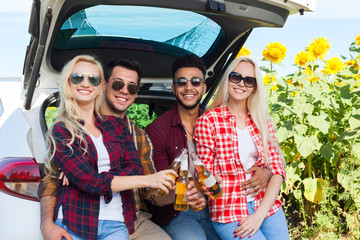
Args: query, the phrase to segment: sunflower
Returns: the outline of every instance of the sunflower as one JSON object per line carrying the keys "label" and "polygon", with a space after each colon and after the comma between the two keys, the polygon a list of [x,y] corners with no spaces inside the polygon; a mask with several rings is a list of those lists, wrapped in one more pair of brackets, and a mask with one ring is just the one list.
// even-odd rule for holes
{"label": "sunflower", "polygon": [[336,57],[332,57],[332,58],[326,61],[325,65],[325,69],[328,74],[336,74],[345,67],[343,63],[340,59],[341,58]]}
{"label": "sunflower", "polygon": [[304,52],[305,51],[300,51],[300,53],[298,53],[295,59],[295,64],[299,66],[303,66],[304,67],[306,63],[312,61],[312,56],[308,51]]}
{"label": "sunflower", "polygon": [[277,85],[272,85],[272,88],[271,89],[276,92],[278,89]]}
{"label": "sunflower", "polygon": [[354,39],[356,40],[356,44],[360,46],[360,35],[359,35]]}
{"label": "sunflower", "polygon": [[314,39],[311,44],[307,47],[307,49],[312,55],[315,60],[319,59],[323,59],[324,57],[327,53],[330,48],[330,43],[328,43],[328,39],[321,37],[317,38],[319,39]]}
{"label": "sunflower", "polygon": [[357,61],[353,60],[349,60],[345,62],[345,65],[350,67],[353,66],[354,66],[354,70],[359,70],[360,68],[358,64],[357,65]]}
{"label": "sunflower", "polygon": [[270,84],[275,81],[276,76],[270,77],[267,73],[263,79],[264,85],[266,86]]}
{"label": "sunflower", "polygon": [[236,57],[237,58],[241,56],[249,56],[251,54],[251,50],[244,46],[243,46],[238,53]]}
{"label": "sunflower", "polygon": [[263,51],[262,53],[265,59],[275,63],[275,64],[278,63],[284,59],[286,55],[287,50],[285,46],[282,43],[276,42],[272,43],[269,43]]}

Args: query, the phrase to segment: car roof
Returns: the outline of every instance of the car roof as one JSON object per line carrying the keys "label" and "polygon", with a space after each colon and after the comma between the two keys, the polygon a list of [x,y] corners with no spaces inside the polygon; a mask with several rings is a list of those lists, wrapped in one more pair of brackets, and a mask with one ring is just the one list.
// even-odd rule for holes
{"label": "car roof", "polygon": [[[30,20],[29,31],[32,36],[29,44],[24,66],[24,88],[29,90],[26,97],[25,108],[30,109],[32,96],[36,87],[49,88],[57,88],[59,73],[64,64],[75,56],[81,54],[88,54],[95,55],[105,64],[115,57],[125,55],[130,56],[138,60],[143,67],[143,78],[152,81],[171,78],[171,65],[177,57],[190,53],[194,53],[200,56],[203,60],[207,69],[206,83],[210,92],[215,91],[216,85],[227,62],[233,58],[243,45],[253,28],[264,27],[282,27],[285,23],[288,16],[296,12],[311,11],[313,7],[313,0],[295,0],[291,1],[275,0],[177,0],[156,1],[142,0],[109,0],[105,1],[95,0],[53,0],[43,1],[35,0],[33,6]],[[159,38],[150,39],[144,35],[146,26],[152,27],[150,19],[154,16],[159,16],[158,12],[165,13],[164,18],[152,25],[168,22],[167,28],[159,30],[158,37],[171,30],[171,24],[175,26],[196,20],[188,19],[192,16],[200,17],[199,23],[185,32],[180,32],[178,36],[166,40]],[[116,35],[115,27],[109,27],[110,32],[100,34],[98,29],[89,17],[92,9],[107,9],[109,13],[97,18],[110,26],[109,22],[117,23],[128,20],[127,29],[140,24],[144,30],[137,30],[134,36],[130,35],[129,31],[121,35]],[[192,48],[184,47],[180,42],[191,37],[203,37],[197,42],[207,46],[202,49],[199,44]],[[112,19],[110,17],[121,16],[130,8],[133,13],[121,18]],[[208,28],[200,25],[213,24],[216,27]],[[80,24],[84,30],[79,34]],[[152,14],[145,14],[150,11],[157,10]],[[148,15],[148,19],[139,18]],[[84,17],[80,13],[88,13]],[[150,90],[145,87],[142,91]],[[79,27],[70,27],[77,24]],[[144,85],[150,81],[144,81]],[[205,24],[201,18],[206,20]],[[183,15],[184,20],[180,21]]]}

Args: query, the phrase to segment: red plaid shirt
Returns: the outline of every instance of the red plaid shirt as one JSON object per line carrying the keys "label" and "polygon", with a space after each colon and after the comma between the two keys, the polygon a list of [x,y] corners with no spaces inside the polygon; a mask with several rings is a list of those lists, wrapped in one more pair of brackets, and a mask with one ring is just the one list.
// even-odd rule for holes
{"label": "red plaid shirt", "polygon": [[[72,145],[71,143],[72,151],[66,144],[70,138],[70,133],[62,122],[55,124],[52,133],[56,142],[56,151],[53,159],[68,178],[70,182],[70,186],[63,186],[60,181],[58,185],[58,196],[55,209],[55,214],[54,218],[57,219],[57,214],[61,205],[63,209],[63,223],[72,231],[83,239],[97,239],[99,207],[100,201],[100,195],[104,195],[106,204],[112,200],[111,182],[114,176],[122,176],[139,175],[143,174],[143,169],[129,131],[122,119],[110,116],[104,116],[103,120],[96,118],[95,125],[101,130],[105,146],[108,150],[110,161],[111,169],[107,172],[98,173],[97,164],[97,154],[95,146],[90,137],[86,135],[84,137],[88,144],[87,152],[84,156],[77,138]],[[134,203],[134,199],[131,190],[120,192],[122,200],[125,223],[130,234],[134,232],[134,222],[136,218],[136,213]]]}
{"label": "red plaid shirt", "polygon": [[[245,194],[245,190],[240,190],[240,185],[246,180],[245,171],[240,161],[238,149],[238,139],[236,129],[236,119],[225,105],[211,110],[202,115],[197,121],[194,136],[197,143],[196,148],[197,152],[205,167],[215,174],[221,176],[223,180],[223,195],[219,198],[215,200],[209,198],[209,208],[212,221],[224,223],[239,221],[244,217],[248,215],[247,206],[247,199]],[[257,148],[259,156],[256,165],[266,167],[265,155],[258,130],[249,113],[246,119],[246,124]],[[283,165],[283,159],[274,146],[269,145],[268,156],[268,163],[272,174],[279,174],[285,177],[285,171]],[[278,198],[266,217],[270,216],[279,210],[282,204]],[[255,200],[255,211],[264,197],[265,190],[257,196]],[[271,134],[275,138],[274,132],[270,123],[269,128]]]}

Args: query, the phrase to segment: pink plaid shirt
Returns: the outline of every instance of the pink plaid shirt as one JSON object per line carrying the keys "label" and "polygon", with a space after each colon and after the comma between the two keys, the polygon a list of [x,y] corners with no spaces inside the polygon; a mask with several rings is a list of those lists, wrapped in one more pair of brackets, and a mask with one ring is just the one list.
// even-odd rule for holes
{"label": "pink plaid shirt", "polygon": [[[244,217],[248,215],[247,206],[247,199],[245,194],[245,190],[240,190],[240,185],[246,180],[245,171],[240,161],[238,149],[238,139],[236,129],[236,120],[227,107],[228,106],[221,106],[204,113],[197,121],[194,136],[197,143],[196,148],[198,156],[202,161],[205,167],[215,174],[221,176],[223,180],[223,195],[219,198],[215,200],[209,198],[209,205],[211,220],[217,222],[226,223],[239,221]],[[249,113],[246,119],[246,124],[255,143],[259,154],[258,159],[255,165],[263,167],[267,166],[265,159],[265,155],[258,130]],[[283,165],[283,159],[274,146],[269,145],[268,156],[268,164],[272,174],[280,174],[285,178],[285,171]],[[280,209],[282,204],[278,198],[267,215],[267,217],[272,215]],[[265,190],[255,198],[255,210],[257,209],[264,195]],[[272,136],[275,140],[274,130],[269,122],[269,129]]]}

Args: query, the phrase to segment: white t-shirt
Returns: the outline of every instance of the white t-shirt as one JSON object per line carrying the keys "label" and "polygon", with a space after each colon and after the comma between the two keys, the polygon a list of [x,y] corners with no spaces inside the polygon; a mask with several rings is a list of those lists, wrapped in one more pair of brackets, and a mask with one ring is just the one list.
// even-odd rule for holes
{"label": "white t-shirt", "polygon": [[[256,145],[251,136],[247,127],[245,129],[241,130],[237,128],[236,127],[238,138],[238,147],[240,160],[245,170],[246,170],[252,167],[256,162],[258,158],[258,153]],[[254,199],[255,198],[251,198],[248,194],[247,198],[247,202],[253,201]],[[250,179],[251,178],[251,174],[250,173],[246,173],[246,180]]]}
{"label": "white t-shirt", "polygon": [[[113,196],[111,201],[107,204],[105,203],[104,196],[100,196],[99,220],[110,220],[124,222],[124,218],[123,213],[121,196],[119,192],[113,192],[112,194]],[[110,160],[109,155],[106,148],[104,144],[102,135],[96,139],[93,135],[89,135],[94,143],[97,152],[98,158],[98,173],[105,172],[110,169]],[[58,219],[63,219],[62,210],[62,206],[60,206],[58,214]]]}
{"label": "white t-shirt", "polygon": [[[124,220],[121,196],[119,192],[113,192],[112,194],[113,196],[111,201],[107,204],[105,203],[104,196],[100,196],[99,220],[111,220],[124,222]],[[106,148],[104,144],[102,135],[96,139],[94,136],[90,135],[93,141],[97,151],[98,157],[98,173],[109,171],[111,169],[109,155]]]}

